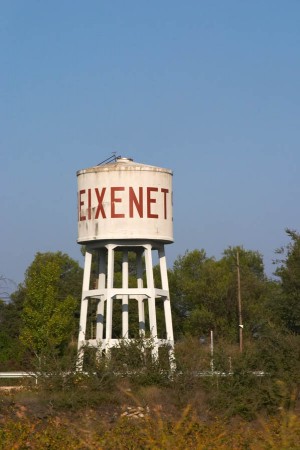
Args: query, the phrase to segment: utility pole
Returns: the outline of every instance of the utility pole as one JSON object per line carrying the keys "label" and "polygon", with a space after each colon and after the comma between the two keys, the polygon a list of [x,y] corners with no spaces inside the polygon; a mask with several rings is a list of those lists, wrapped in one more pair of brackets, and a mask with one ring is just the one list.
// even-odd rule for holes
{"label": "utility pole", "polygon": [[213,330],[211,330],[210,333],[210,345],[211,359],[211,364],[210,362],[211,369],[212,374],[214,371],[214,358],[213,360],[214,354],[214,345],[213,334]]}
{"label": "utility pole", "polygon": [[240,274],[239,254],[239,251],[237,250],[236,258],[237,266],[237,296],[238,304],[239,324],[239,344],[240,352],[244,351],[243,350],[243,332],[242,313],[242,308],[241,293]]}

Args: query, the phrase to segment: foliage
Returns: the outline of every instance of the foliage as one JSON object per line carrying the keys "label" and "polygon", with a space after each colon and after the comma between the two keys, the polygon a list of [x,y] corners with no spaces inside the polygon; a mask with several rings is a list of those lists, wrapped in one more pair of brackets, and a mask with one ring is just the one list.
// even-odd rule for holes
{"label": "foliage", "polygon": [[2,370],[24,370],[27,366],[26,362],[27,360],[27,355],[20,343],[19,338],[21,323],[21,314],[23,309],[24,293],[25,292],[24,288],[20,285],[17,291],[11,295],[10,302],[6,302],[0,301],[0,323],[1,327],[0,336],[0,359]]}
{"label": "foliage", "polygon": [[121,374],[136,385],[143,386],[148,385],[167,386],[170,382],[170,364],[168,351],[169,350],[168,346],[160,347],[159,350],[159,358],[153,357],[152,352],[154,348],[154,342],[152,338],[138,337],[140,338],[128,340],[125,339],[120,341],[119,345],[111,351],[109,366],[112,372]]}
{"label": "foliage", "polygon": [[67,344],[75,330],[75,314],[78,309],[79,299],[74,297],[73,293],[75,287],[72,282],[78,279],[78,275],[81,274],[78,264],[67,256],[59,253],[53,253],[37,254],[35,259],[26,272],[25,283],[25,293],[22,314],[22,326],[20,336],[22,343],[28,348],[36,354],[40,355],[48,349],[57,349],[61,348]]}
{"label": "foliage", "polygon": [[0,362],[3,371],[8,367],[18,368],[18,366],[21,361],[23,353],[18,342],[18,338],[20,326],[20,316],[22,309],[22,307],[19,301],[19,297],[15,294],[9,295],[11,281],[0,275]]}
{"label": "foliage", "polygon": [[246,342],[242,354],[238,349],[228,345],[224,342],[219,342],[214,355],[214,364],[215,376],[205,379],[204,384],[210,404],[216,411],[221,412],[229,417],[238,415],[247,419],[253,419],[259,413],[263,411],[273,415],[281,406],[290,407],[290,400],[294,392],[299,389],[300,352],[299,347],[300,341],[298,337],[291,335],[282,335],[275,329],[269,329],[258,342]]}
{"label": "foliage", "polygon": [[[181,422],[162,420],[159,415],[148,421],[146,429],[136,429],[124,420],[117,421],[113,437],[108,431],[95,437],[98,447],[122,448],[121,435],[125,433],[130,443],[145,448],[167,448],[167,442],[180,448],[181,442],[188,441],[195,448],[210,444],[205,439],[207,430],[195,415],[204,415],[209,421],[215,414],[227,420],[238,417],[244,420],[252,420],[259,414],[275,414],[279,408],[293,409],[293,394],[299,390],[300,350],[298,330],[300,311],[300,236],[295,232],[287,231],[291,241],[282,254],[282,259],[276,273],[280,281],[266,279],[260,253],[237,247],[228,247],[219,260],[207,256],[204,250],[193,250],[178,257],[169,273],[173,322],[176,340],[175,352],[177,372],[169,374],[168,348],[160,348],[161,357],[157,360],[150,357],[154,344],[139,337],[139,330],[129,326],[134,340],[122,340],[118,348],[111,349],[110,357],[95,358],[95,349],[87,348],[84,373],[76,371],[76,349],[72,341],[77,334],[77,323],[82,280],[82,271],[76,262],[61,253],[38,253],[26,273],[25,281],[11,297],[11,303],[0,302],[0,367],[14,367],[12,361],[23,361],[28,352],[37,356],[30,360],[31,367],[40,375],[36,393],[43,402],[50,405],[53,410],[73,411],[77,408],[95,408],[105,405],[120,406],[125,399],[119,389],[120,383],[126,383],[128,387],[138,393],[158,389],[162,397],[168,398],[168,407],[175,411],[191,404],[191,409],[184,410]],[[238,348],[237,279],[236,256],[239,251],[244,332],[244,348],[242,354]],[[213,445],[217,448],[244,448],[235,446],[226,434],[225,421],[222,426],[215,430]],[[285,440],[273,436],[273,422],[268,443],[261,444],[253,438],[254,448],[270,448]],[[115,302],[113,314],[119,313],[119,321],[114,321],[113,337],[121,337],[121,303]],[[158,328],[163,336],[164,313],[162,304],[157,308]],[[134,283],[136,270],[134,256],[130,255],[129,284]],[[117,252],[115,264],[118,269],[115,282],[119,287],[121,280],[122,262]],[[208,336],[214,330],[215,349],[212,359]],[[137,319],[137,310],[129,303],[129,321]],[[154,269],[155,284],[159,289],[161,281],[157,265]],[[27,349],[26,355],[20,351],[19,335]],[[191,429],[186,424],[187,418],[193,425]],[[292,426],[293,418],[286,426]]]}
{"label": "foliage", "polygon": [[153,342],[149,339],[140,338],[135,340],[122,340],[118,347],[112,348],[109,355],[102,354],[101,346],[97,349],[87,346],[84,349],[83,371],[78,370],[78,355],[72,349],[63,356],[58,356],[56,352],[48,349],[47,353],[40,355],[35,361],[35,367],[31,369],[37,378],[37,391],[57,408],[72,408],[80,406],[92,406],[101,403],[113,403],[113,396],[112,392],[116,391],[116,382],[125,379],[134,386],[168,386],[170,382],[170,376],[168,348],[159,348],[165,351],[163,356],[162,351],[159,359],[153,359],[151,353],[153,349]]}
{"label": "foliage", "polygon": [[24,419],[20,421],[16,421],[10,420],[6,422],[0,430],[0,449],[3,450],[25,448],[33,448],[37,449],[46,448],[50,448],[54,450],[59,450],[63,447],[72,450],[78,449],[84,442],[83,437],[79,437],[74,433],[69,431],[71,428],[69,423],[65,423],[57,418],[54,420],[48,420],[46,426],[42,425],[40,420],[32,421],[28,419]]}
{"label": "foliage", "polygon": [[22,380],[22,385],[31,392],[35,402],[41,405],[41,407],[49,406],[52,411],[77,410],[82,407],[91,407],[102,404],[110,404],[118,403],[118,399],[115,391],[117,378],[104,358],[96,360],[92,357],[91,364],[86,365],[84,372],[78,370],[78,357],[75,348],[69,348],[69,351],[64,353],[64,355],[58,355],[57,351],[49,349],[47,353],[40,355],[31,361],[31,365],[30,372],[33,376]]}
{"label": "foliage", "polygon": [[299,417],[289,410],[284,410],[275,417],[267,419],[260,418],[251,426],[243,421],[232,423],[219,418],[208,422],[203,421],[196,416],[192,408],[188,405],[181,412],[180,417],[176,420],[171,417],[164,417],[158,408],[149,415],[140,419],[132,419],[119,417],[113,423],[105,422],[102,416],[98,417],[96,409],[91,411],[83,410],[79,416],[54,415],[43,419],[35,419],[25,416],[15,419],[9,419],[0,424],[0,450],[31,448],[34,449],[49,448],[54,450],[62,448],[95,450],[104,448],[108,450],[139,449],[153,449],[170,450],[175,448],[179,450],[194,449],[201,450],[216,449],[225,450],[229,449],[278,450],[286,449],[295,450],[299,449],[300,429]]}
{"label": "foliage", "polygon": [[[197,338],[190,336],[177,343],[176,348],[177,372],[171,377],[167,376],[162,362],[156,361],[154,366],[144,353],[148,350],[142,340],[131,343],[125,340],[110,358],[92,358],[93,364],[86,365],[84,373],[75,371],[76,353],[60,357],[54,352],[41,360],[38,385],[31,395],[37,395],[37,402],[43,403],[46,412],[43,419],[30,420],[30,416],[24,416],[20,419],[6,420],[0,425],[0,449],[17,448],[58,448],[58,435],[60,439],[60,448],[103,448],[107,449],[140,448],[182,449],[191,448],[210,448],[297,449],[300,433],[300,423],[295,411],[299,381],[299,336],[289,334],[285,335],[270,327],[258,339],[245,342],[244,353],[239,353],[237,346],[219,339],[216,343],[213,359],[213,372],[209,343],[200,344]],[[129,402],[144,406],[145,413],[142,418],[129,419],[122,415],[123,406]],[[10,408],[20,404],[21,397],[11,402]],[[80,409],[80,417],[75,414]]]}
{"label": "foliage", "polygon": [[286,232],[291,242],[284,248],[277,250],[277,253],[281,255],[282,260],[276,261],[279,265],[274,273],[279,277],[281,282],[282,294],[273,305],[276,313],[280,318],[285,327],[291,331],[296,333],[300,333],[300,234],[293,230],[287,229]]}
{"label": "foliage", "polygon": [[236,254],[239,250],[241,273],[241,289],[243,305],[243,313],[246,333],[251,333],[252,328],[261,320],[263,308],[268,296],[269,286],[265,279],[262,258],[259,252],[247,251],[240,247],[229,247],[219,261],[207,256],[204,250],[195,250],[178,257],[170,274],[170,286],[173,309],[181,319],[180,329],[176,328],[178,322],[175,318],[175,330],[180,335],[187,333],[197,336],[208,335],[210,330],[214,330],[216,336],[226,336],[228,340],[236,341],[238,334],[237,296]]}

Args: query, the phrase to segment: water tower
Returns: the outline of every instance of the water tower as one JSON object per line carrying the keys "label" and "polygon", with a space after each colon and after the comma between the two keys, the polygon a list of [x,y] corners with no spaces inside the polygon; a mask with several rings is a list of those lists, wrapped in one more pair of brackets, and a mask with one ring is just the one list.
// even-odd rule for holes
{"label": "water tower", "polygon": [[[152,354],[154,358],[158,357],[160,346],[168,345],[170,361],[172,360],[174,343],[167,269],[164,245],[173,242],[172,191],[172,170],[138,163],[128,158],[115,157],[97,166],[78,171],[78,243],[86,246],[78,344],[79,354],[83,355],[84,348],[90,345],[109,355],[111,348],[119,345],[121,340],[133,339],[133,330],[141,336],[150,337],[152,344]],[[160,336],[157,324],[157,307],[163,315],[163,335]],[[156,284],[153,270],[153,255],[157,260],[159,268],[158,274],[159,282]],[[136,309],[135,316],[137,323],[133,323],[130,313],[132,307]],[[115,317],[117,303],[119,307],[119,317]],[[115,335],[115,323],[119,329],[119,336]]]}

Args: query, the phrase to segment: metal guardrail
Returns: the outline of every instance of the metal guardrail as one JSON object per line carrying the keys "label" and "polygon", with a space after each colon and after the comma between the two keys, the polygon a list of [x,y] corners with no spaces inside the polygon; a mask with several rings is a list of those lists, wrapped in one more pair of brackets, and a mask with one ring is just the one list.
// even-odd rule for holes
{"label": "metal guardrail", "polygon": [[0,379],[8,379],[27,378],[35,378],[35,381],[37,385],[38,375],[37,373],[20,371],[13,371],[11,372],[0,372]]}
{"label": "metal guardrail", "polygon": [[[4,378],[8,379],[23,378],[35,378],[36,383],[37,383],[39,374],[33,372],[16,371],[12,372],[0,372],[0,378],[4,379]],[[207,370],[209,371],[194,372],[192,373],[196,376],[219,376],[223,377],[230,376],[234,375],[234,372],[222,372],[214,370]],[[251,371],[253,372],[248,372],[255,376],[260,377],[264,376],[267,374],[263,371]],[[83,372],[81,373],[88,374],[84,372]]]}

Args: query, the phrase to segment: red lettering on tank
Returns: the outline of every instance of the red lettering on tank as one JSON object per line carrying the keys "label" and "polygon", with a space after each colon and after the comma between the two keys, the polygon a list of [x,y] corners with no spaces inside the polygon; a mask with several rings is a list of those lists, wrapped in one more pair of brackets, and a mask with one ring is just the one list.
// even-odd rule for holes
{"label": "red lettering on tank", "polygon": [[161,192],[163,193],[164,203],[163,201],[164,207],[164,219],[167,219],[167,206],[166,197],[168,192],[169,194],[169,190],[165,188],[161,188]]}
{"label": "red lettering on tank", "polygon": [[[135,187],[113,186],[115,187],[91,188],[82,189],[78,193],[78,221],[84,221],[89,220],[106,219],[108,213],[110,218],[141,218],[162,219],[167,220],[169,212],[168,205],[170,191],[166,188],[150,187]],[[110,205],[109,210],[105,210],[104,205]]]}
{"label": "red lettering on tank", "polygon": [[81,196],[87,191],[83,190],[80,190],[79,193],[79,219],[80,221],[84,221],[86,220],[86,216],[82,214],[82,210],[81,207],[84,206],[84,201],[82,201]]}
{"label": "red lettering on tank", "polygon": [[122,213],[116,213],[116,203],[122,203],[122,198],[118,197],[115,196],[116,192],[120,191],[124,191],[126,189],[123,187],[111,187],[111,218],[124,218],[126,214]]}
{"label": "red lettering on tank", "polygon": [[91,220],[91,189],[88,189],[88,220]]}
{"label": "red lettering on tank", "polygon": [[106,188],[102,188],[101,193],[100,195],[98,188],[95,188],[95,192],[97,197],[98,205],[97,210],[95,215],[95,219],[98,219],[100,213],[100,211],[103,218],[106,218],[106,215],[103,206],[103,200],[106,190]]}
{"label": "red lettering on tank", "polygon": [[158,190],[158,188],[152,187],[147,187],[147,217],[150,218],[158,218],[158,214],[153,214],[151,211],[151,204],[152,204],[156,203],[156,199],[151,197],[151,193],[153,192],[157,192]]}
{"label": "red lettering on tank", "polygon": [[129,217],[133,219],[134,214],[133,213],[133,205],[135,205],[136,210],[138,213],[140,218],[143,218],[143,188],[139,186],[139,198],[138,200],[136,196],[133,188],[129,186]]}

